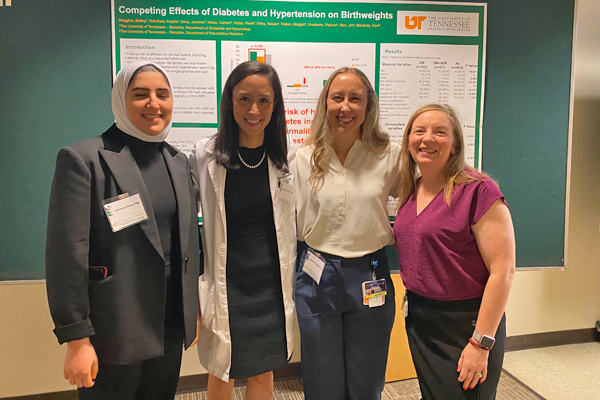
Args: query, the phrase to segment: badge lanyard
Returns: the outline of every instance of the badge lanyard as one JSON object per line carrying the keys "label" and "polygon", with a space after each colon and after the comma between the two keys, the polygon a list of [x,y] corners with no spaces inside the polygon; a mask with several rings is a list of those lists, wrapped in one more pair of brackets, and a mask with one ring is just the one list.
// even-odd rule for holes
{"label": "badge lanyard", "polygon": [[371,263],[372,275],[372,280],[375,281],[377,280],[376,275],[376,269],[378,265],[378,260],[374,260],[374,256],[373,254]]}
{"label": "badge lanyard", "polygon": [[362,283],[363,300],[363,304],[370,307],[370,308],[382,306],[385,302],[385,297],[387,293],[386,286],[386,280],[383,278],[378,280],[376,276],[376,271],[379,261],[374,259],[374,255],[372,255],[371,264],[371,281],[366,281]]}

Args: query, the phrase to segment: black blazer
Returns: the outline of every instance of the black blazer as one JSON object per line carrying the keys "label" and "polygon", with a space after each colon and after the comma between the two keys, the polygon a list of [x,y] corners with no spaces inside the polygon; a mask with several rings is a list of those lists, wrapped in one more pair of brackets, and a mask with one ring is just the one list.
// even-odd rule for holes
{"label": "black blazer", "polygon": [[[101,363],[120,365],[162,356],[164,351],[165,283],[165,264],[158,230],[150,198],[140,172],[121,131],[114,125],[101,135],[59,150],[50,198],[46,251],[46,275],[48,299],[57,337],[60,343],[89,337]],[[198,278],[201,272],[196,204],[187,157],[174,148],[165,144],[164,157],[173,183],[179,219],[179,234],[181,246],[181,265],[171,268],[181,267],[186,349],[195,338],[198,307]],[[112,232],[101,201],[138,190],[150,219],[116,232]],[[89,268],[96,266],[107,267],[108,277],[98,281],[89,281]]]}

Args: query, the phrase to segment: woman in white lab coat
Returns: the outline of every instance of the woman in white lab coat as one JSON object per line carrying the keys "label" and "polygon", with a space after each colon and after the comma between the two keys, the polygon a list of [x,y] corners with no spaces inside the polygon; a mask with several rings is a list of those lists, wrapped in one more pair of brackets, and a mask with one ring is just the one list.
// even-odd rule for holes
{"label": "woman in white lab coat", "polygon": [[248,378],[246,397],[271,399],[273,387],[273,370],[287,363],[291,357],[293,346],[294,307],[293,292],[296,243],[295,208],[293,196],[293,176],[289,173],[283,97],[277,74],[271,66],[257,62],[246,62],[235,68],[226,82],[221,100],[220,125],[218,133],[197,143],[190,160],[203,214],[205,249],[205,271],[199,283],[202,320],[198,343],[199,361],[209,371],[208,399],[231,399],[234,379]]}

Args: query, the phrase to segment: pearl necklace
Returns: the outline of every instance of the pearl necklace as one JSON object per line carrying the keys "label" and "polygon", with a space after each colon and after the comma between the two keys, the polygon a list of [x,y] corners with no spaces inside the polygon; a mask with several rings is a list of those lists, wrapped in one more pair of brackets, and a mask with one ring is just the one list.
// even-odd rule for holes
{"label": "pearl necklace", "polygon": [[261,160],[255,165],[250,165],[245,162],[242,157],[238,148],[237,154],[239,158],[243,165],[250,169],[254,169],[260,166],[264,160],[266,155],[266,149],[263,150],[263,154]]}

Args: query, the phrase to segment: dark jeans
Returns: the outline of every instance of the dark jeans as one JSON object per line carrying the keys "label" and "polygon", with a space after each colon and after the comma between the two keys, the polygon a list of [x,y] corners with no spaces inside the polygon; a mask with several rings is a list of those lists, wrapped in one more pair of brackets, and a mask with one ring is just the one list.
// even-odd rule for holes
{"label": "dark jeans", "polygon": [[[306,256],[305,250],[300,258],[296,283],[296,303],[302,343],[302,373],[306,400],[380,400],[384,384],[390,336],[395,316],[395,293],[384,248],[372,254],[357,258],[346,258],[320,253],[327,259],[319,285],[310,277],[301,270]],[[362,282],[371,280],[371,263],[373,259],[378,261],[376,273],[378,279],[386,278],[387,293],[384,306],[371,308],[363,305]]]}

